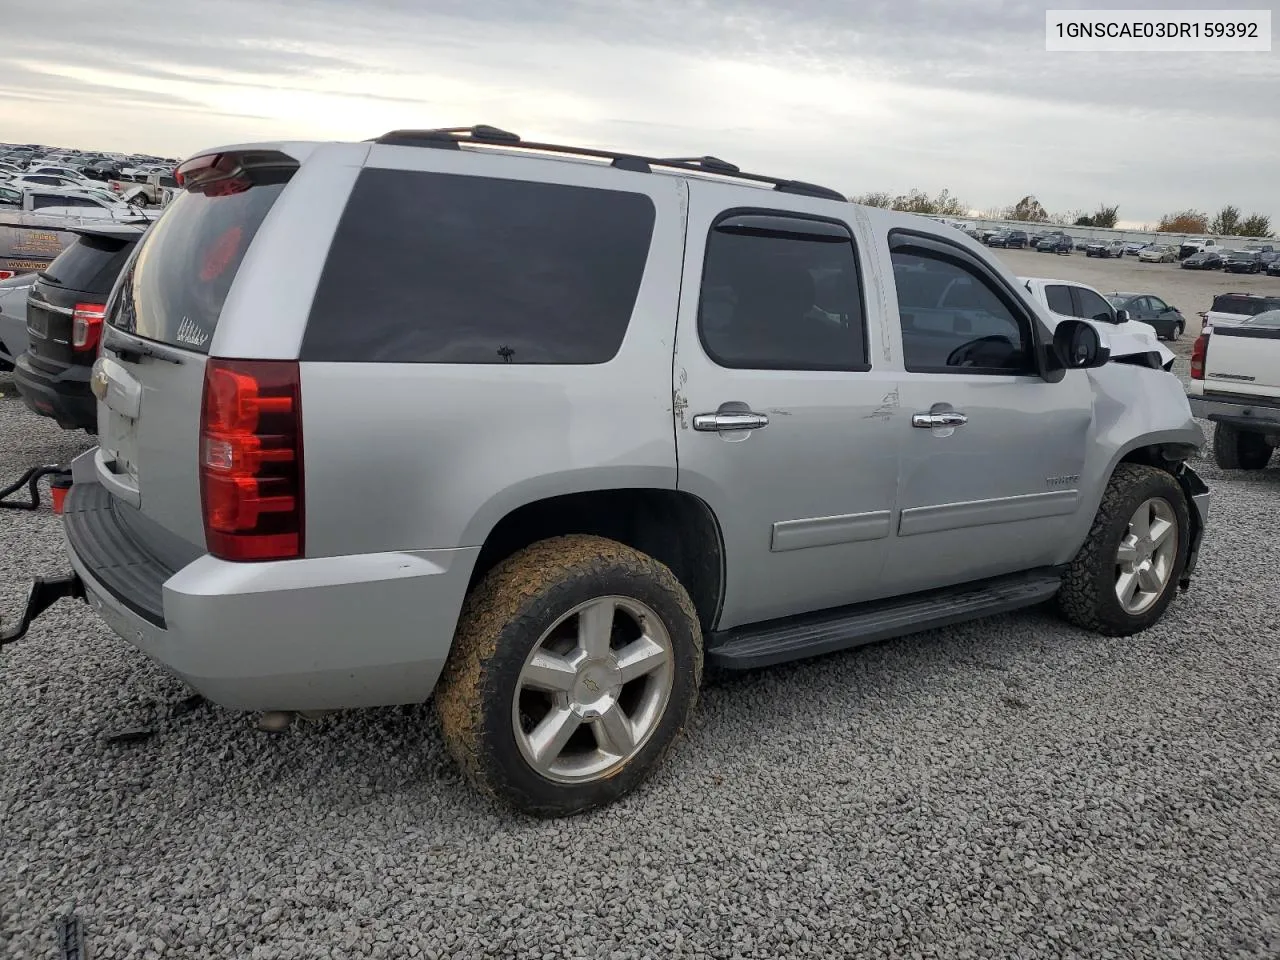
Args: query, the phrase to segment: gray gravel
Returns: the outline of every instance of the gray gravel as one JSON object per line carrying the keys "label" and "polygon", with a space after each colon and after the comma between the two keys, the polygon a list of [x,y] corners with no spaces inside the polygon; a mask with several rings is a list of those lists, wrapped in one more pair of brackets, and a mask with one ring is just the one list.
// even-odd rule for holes
{"label": "gray gravel", "polygon": [[[687,736],[648,788],[611,809],[564,823],[519,820],[472,795],[446,758],[429,707],[333,716],[274,737],[253,730],[249,718],[212,707],[168,718],[185,691],[108,633],[81,604],[60,603],[22,644],[0,654],[0,958],[52,958],[54,915],[74,905],[85,922],[94,960],[129,957],[764,957],[768,956],[1277,958],[1280,954],[1280,656],[1275,643],[1280,469],[1230,478],[1199,462],[1218,499],[1198,581],[1159,627],[1127,641],[1091,637],[1034,611],[713,683]],[[0,512],[0,602],[10,611],[28,574],[63,568],[54,518]],[[32,462],[63,459],[83,443],[0,398],[0,478]],[[104,735],[159,718],[159,734],[133,746],[107,746]]]}

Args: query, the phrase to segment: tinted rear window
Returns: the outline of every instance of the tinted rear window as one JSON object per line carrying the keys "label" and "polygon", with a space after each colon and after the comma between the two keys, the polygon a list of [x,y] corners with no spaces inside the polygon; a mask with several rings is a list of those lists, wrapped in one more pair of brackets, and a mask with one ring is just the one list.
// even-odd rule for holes
{"label": "tinted rear window", "polygon": [[1253,298],[1236,295],[1220,295],[1215,298],[1211,307],[1212,312],[1249,316],[1253,316],[1268,310],[1280,309],[1280,298],[1264,297]]}
{"label": "tinted rear window", "polygon": [[145,338],[207,353],[228,291],[252,239],[293,172],[293,168],[267,166],[180,192],[152,228],[128,267],[119,297],[111,306],[110,324]]}
{"label": "tinted rear window", "polygon": [[655,218],[653,202],[644,194],[556,184],[369,168],[359,176],[339,225],[315,298],[301,353],[303,360],[429,363],[593,364],[607,362],[617,353],[631,317],[647,259]]}
{"label": "tinted rear window", "polygon": [[44,278],[62,288],[106,296],[129,257],[137,239],[95,236],[80,236],[44,270]]}

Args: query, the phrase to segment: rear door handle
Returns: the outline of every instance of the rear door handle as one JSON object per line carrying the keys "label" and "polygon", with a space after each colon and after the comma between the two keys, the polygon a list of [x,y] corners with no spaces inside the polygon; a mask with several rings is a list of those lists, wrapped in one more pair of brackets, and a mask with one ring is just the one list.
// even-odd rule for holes
{"label": "rear door handle", "polygon": [[969,421],[965,414],[955,411],[945,411],[937,413],[915,413],[912,417],[912,426],[916,428],[928,429],[937,428],[955,427],[964,425]]}
{"label": "rear door handle", "polygon": [[725,412],[698,414],[693,417],[693,430],[703,432],[725,432],[761,429],[769,424],[768,415],[746,411],[744,412]]}

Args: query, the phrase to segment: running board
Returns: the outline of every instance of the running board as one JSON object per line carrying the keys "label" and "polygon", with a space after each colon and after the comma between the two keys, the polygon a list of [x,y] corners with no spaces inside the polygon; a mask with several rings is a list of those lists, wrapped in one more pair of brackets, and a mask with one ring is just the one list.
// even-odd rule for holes
{"label": "running board", "polygon": [[1047,569],[1024,574],[847,607],[736,628],[712,634],[706,652],[707,663],[726,669],[750,669],[824,654],[931,629],[944,627],[1038,604],[1055,596],[1062,580],[1060,570]]}

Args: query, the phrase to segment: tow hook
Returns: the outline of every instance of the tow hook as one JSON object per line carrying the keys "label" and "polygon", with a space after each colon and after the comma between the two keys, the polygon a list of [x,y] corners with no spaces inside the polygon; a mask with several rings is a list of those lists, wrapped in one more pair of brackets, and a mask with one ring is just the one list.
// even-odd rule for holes
{"label": "tow hook", "polygon": [[49,578],[38,577],[33,580],[29,588],[26,604],[21,618],[14,626],[5,627],[0,621],[0,647],[16,642],[25,636],[32,622],[57,601],[64,598],[83,599],[85,595],[82,581],[76,573],[69,573],[61,576]]}

